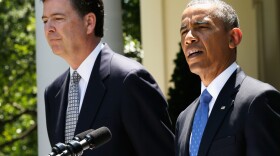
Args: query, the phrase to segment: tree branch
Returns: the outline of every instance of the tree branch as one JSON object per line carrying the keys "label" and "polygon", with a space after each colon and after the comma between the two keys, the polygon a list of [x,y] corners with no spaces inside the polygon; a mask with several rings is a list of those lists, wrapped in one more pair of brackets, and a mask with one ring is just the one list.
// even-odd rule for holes
{"label": "tree branch", "polygon": [[0,149],[1,149],[6,146],[10,145],[17,141],[25,138],[26,137],[35,130],[36,130],[37,126],[37,124],[35,124],[33,125],[19,136],[14,138],[15,139],[13,139],[9,141],[3,142],[5,143],[0,144]]}
{"label": "tree branch", "polygon": [[8,123],[11,123],[18,120],[18,117],[19,119],[22,115],[27,114],[36,115],[37,112],[34,110],[27,109],[25,110],[20,113],[13,116],[9,119],[1,121],[0,120],[0,125],[4,125]]}

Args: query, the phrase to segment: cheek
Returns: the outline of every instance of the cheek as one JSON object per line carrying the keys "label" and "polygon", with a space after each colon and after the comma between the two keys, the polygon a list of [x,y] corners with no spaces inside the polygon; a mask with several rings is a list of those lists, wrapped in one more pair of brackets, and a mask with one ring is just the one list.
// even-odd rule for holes
{"label": "cheek", "polygon": [[181,43],[180,44],[183,50],[186,48],[185,39],[185,37],[183,36],[181,36]]}
{"label": "cheek", "polygon": [[185,54],[186,46],[184,43],[184,40],[182,39],[180,44],[183,52],[186,58],[186,52]]}
{"label": "cheek", "polygon": [[214,43],[212,44],[210,44],[207,51],[208,59],[211,62],[220,62],[224,59],[225,53],[226,51],[222,48],[223,47],[218,45],[220,44]]}
{"label": "cheek", "polygon": [[209,54],[207,55],[215,55],[217,51],[221,45],[220,45],[221,43],[219,39],[214,36],[211,37],[211,36],[204,38],[203,41],[204,46]]}
{"label": "cheek", "polygon": [[48,31],[47,27],[48,26],[44,25],[44,33],[47,38]]}
{"label": "cheek", "polygon": [[184,39],[182,35],[181,38],[181,45],[183,48]]}
{"label": "cheek", "polygon": [[71,27],[67,26],[62,26],[64,27],[60,27],[60,28],[57,32],[64,40],[68,40],[68,42],[72,40],[75,40],[77,37],[73,31]]}
{"label": "cheek", "polygon": [[180,44],[182,49],[184,49],[184,43],[182,39]]}

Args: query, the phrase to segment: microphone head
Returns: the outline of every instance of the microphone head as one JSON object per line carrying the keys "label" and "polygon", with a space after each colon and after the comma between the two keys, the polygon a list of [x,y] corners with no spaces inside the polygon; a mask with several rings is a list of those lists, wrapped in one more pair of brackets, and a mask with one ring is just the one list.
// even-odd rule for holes
{"label": "microphone head", "polygon": [[48,155],[51,156],[57,156],[55,155],[62,153],[65,149],[66,151],[66,145],[64,143],[60,143],[60,142],[56,144],[55,145],[52,149],[52,152]]}
{"label": "microphone head", "polygon": [[101,127],[93,131],[86,135],[86,137],[88,141],[90,149],[96,148],[108,142],[112,137],[112,135],[110,131],[107,127]]}
{"label": "microphone head", "polygon": [[95,130],[91,129],[88,129],[90,130],[87,130],[83,132],[76,135],[73,139],[74,140],[79,141],[83,140],[86,136],[88,134],[93,131]]}

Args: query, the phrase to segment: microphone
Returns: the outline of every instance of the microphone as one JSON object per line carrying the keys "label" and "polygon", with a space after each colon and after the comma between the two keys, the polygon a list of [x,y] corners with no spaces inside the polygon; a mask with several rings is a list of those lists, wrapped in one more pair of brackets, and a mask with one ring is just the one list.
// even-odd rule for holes
{"label": "microphone", "polygon": [[80,141],[84,139],[86,135],[95,130],[91,129],[88,129],[90,130],[87,130],[83,132],[76,135],[73,139],[73,140]]}
{"label": "microphone", "polygon": [[[52,152],[47,156],[55,156],[62,153],[65,149],[66,151],[66,145],[63,143],[58,143],[52,148]],[[91,129],[90,129],[88,130],[83,132],[76,135],[73,139],[73,140],[78,141],[80,141],[84,139],[86,135],[95,130]]]}
{"label": "microphone", "polygon": [[66,148],[61,154],[60,156],[78,156],[82,155],[84,150],[91,149],[91,150],[99,147],[106,143],[111,139],[112,135],[110,131],[107,127],[102,127],[92,131],[85,136],[83,140],[79,141],[73,140],[68,143],[67,142]]}
{"label": "microphone", "polygon": [[50,152],[48,156],[57,156],[55,155],[62,153],[65,149],[66,151],[66,145],[64,143],[60,143],[60,142],[56,144],[55,145],[52,149],[52,150],[51,154]]}

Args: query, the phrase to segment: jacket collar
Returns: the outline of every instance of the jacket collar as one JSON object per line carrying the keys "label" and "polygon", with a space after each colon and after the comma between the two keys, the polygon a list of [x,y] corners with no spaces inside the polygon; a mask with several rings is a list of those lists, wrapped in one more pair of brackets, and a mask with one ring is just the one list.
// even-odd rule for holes
{"label": "jacket collar", "polygon": [[[103,98],[106,92],[106,88],[103,82],[110,74],[110,61],[114,53],[106,43],[105,45],[99,54],[96,60],[93,68],[91,74],[89,81],[84,98],[83,103],[78,120],[75,132],[75,135],[79,133],[89,129],[93,123],[100,106]],[[55,98],[58,111],[58,118],[59,120],[55,126],[55,136],[62,136],[58,138],[57,142],[64,142],[64,135],[65,119],[67,107],[68,92],[70,77],[70,70],[68,69],[63,75],[65,79],[60,89],[56,95]]]}
{"label": "jacket collar", "polygon": [[240,67],[238,67],[236,71],[230,77],[221,91],[215,103],[212,111],[210,115],[203,135],[202,138],[198,155],[207,155],[207,153],[218,129],[219,129],[226,115],[234,104],[235,98],[238,91],[242,82],[245,78],[246,76],[244,72],[242,71]]}

